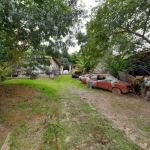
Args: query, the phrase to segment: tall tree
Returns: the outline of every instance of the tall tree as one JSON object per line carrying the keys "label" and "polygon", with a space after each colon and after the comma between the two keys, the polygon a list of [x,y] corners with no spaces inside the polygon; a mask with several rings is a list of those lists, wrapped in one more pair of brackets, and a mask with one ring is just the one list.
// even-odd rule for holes
{"label": "tall tree", "polygon": [[78,60],[79,53],[78,52],[74,52],[70,54],[70,61],[72,64],[76,64]]}
{"label": "tall tree", "polygon": [[94,26],[100,27],[98,29],[97,27],[98,35],[100,35],[104,33],[106,34],[106,37],[110,39],[113,35],[126,33],[130,36],[131,35],[135,37],[140,38],[144,41],[150,44],[150,39],[148,38],[150,23],[150,18],[149,20],[150,14],[150,1],[148,0],[134,0],[136,1],[128,0],[119,1],[115,0],[108,0],[102,5],[103,6],[99,8],[94,21]]}
{"label": "tall tree", "polygon": [[[121,60],[125,56],[133,54],[140,50],[145,51],[146,53],[146,49],[150,46],[149,32],[150,24],[150,0],[134,0],[136,1],[128,0],[124,0],[120,1],[114,0],[107,0],[98,8],[96,8],[95,15],[89,23],[88,22],[87,29],[87,37],[88,37],[84,47],[82,50],[89,58],[89,61],[95,61],[103,59],[108,60],[110,59],[108,58],[118,59],[122,64]],[[121,54],[121,57],[116,56]]]}
{"label": "tall tree", "polygon": [[78,15],[81,15],[81,11],[76,7],[77,0],[74,1],[70,0],[31,0],[2,0],[0,3],[0,74],[9,66],[10,66],[17,62],[20,57],[23,56],[24,52],[29,49],[33,49],[37,51],[41,51],[41,46],[46,44],[52,47],[50,50],[57,50],[65,44],[63,37],[67,35],[71,32],[70,28],[77,20]]}
{"label": "tall tree", "polygon": [[62,49],[62,56],[63,58],[67,58],[68,60],[69,62],[70,60],[70,56],[68,52],[68,49]]}

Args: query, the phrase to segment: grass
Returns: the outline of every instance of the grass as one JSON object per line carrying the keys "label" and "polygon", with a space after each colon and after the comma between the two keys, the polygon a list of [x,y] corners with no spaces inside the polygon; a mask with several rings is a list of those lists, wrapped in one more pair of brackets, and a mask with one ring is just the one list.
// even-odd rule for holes
{"label": "grass", "polygon": [[136,123],[139,128],[140,129],[145,132],[149,134],[145,134],[146,137],[150,138],[150,126],[148,121],[142,121],[141,119],[137,118]]}
{"label": "grass", "polygon": [[140,150],[142,149],[125,138],[125,133],[113,127],[112,122],[103,117],[97,110],[94,106],[87,103],[82,100],[79,95],[70,89],[69,88],[69,84],[85,90],[88,92],[90,89],[86,88],[86,86],[75,79],[72,79],[70,75],[64,75],[52,80],[45,78],[39,78],[35,80],[23,79],[15,79],[6,81],[1,85],[25,85],[29,86],[32,90],[36,90],[37,94],[32,97],[32,99],[26,102],[23,100],[19,103],[15,103],[15,109],[11,105],[13,104],[4,104],[8,106],[5,110],[4,108],[1,124],[7,126],[8,122],[11,122],[11,118],[16,117],[15,123],[12,127],[8,127],[8,131],[12,131],[10,137],[9,141],[9,145],[11,150],[19,149],[46,150],[84,150],[82,149],[91,150],[91,149],[98,150]]}

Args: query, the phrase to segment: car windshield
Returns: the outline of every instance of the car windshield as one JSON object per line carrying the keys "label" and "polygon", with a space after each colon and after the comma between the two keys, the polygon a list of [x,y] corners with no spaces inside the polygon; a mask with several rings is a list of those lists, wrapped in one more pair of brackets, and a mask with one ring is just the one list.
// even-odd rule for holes
{"label": "car windshield", "polygon": [[117,79],[118,81],[118,79],[111,75],[107,74],[106,76],[106,80],[111,80],[109,81],[116,80]]}

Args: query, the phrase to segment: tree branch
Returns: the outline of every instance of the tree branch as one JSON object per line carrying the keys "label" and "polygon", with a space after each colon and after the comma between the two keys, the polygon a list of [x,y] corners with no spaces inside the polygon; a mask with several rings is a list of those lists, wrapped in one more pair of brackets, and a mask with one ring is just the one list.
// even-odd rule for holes
{"label": "tree branch", "polygon": [[26,39],[22,45],[21,44],[21,49],[25,49],[24,48],[29,41],[29,39],[27,39],[27,41]]}
{"label": "tree branch", "polygon": [[122,26],[119,26],[119,28],[124,29],[127,33],[131,33],[138,36],[138,37],[142,37],[141,38],[149,43],[150,43],[150,40],[143,35],[132,31],[132,30],[126,28]]}
{"label": "tree branch", "polygon": [[17,62],[13,62],[12,60],[12,62],[3,67],[0,71],[0,76],[2,72],[8,67],[16,63]]}
{"label": "tree branch", "polygon": [[144,25],[144,28],[143,37],[145,34],[147,26],[147,23],[149,19],[150,13],[150,9],[149,9],[147,17]]}
{"label": "tree branch", "polygon": [[117,34],[126,33],[128,31],[122,30],[124,31],[114,32],[113,33],[113,34]]}

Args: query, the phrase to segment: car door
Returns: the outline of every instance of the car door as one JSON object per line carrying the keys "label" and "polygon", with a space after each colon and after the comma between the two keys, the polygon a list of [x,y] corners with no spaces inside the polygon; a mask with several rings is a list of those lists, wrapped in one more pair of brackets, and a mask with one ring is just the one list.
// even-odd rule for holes
{"label": "car door", "polygon": [[97,79],[98,79],[96,85],[97,88],[100,88],[108,90],[109,88],[109,86],[110,82],[105,79],[105,76],[101,75],[99,75]]}
{"label": "car door", "polygon": [[90,80],[95,81],[97,80],[97,75],[92,75],[90,78]]}

